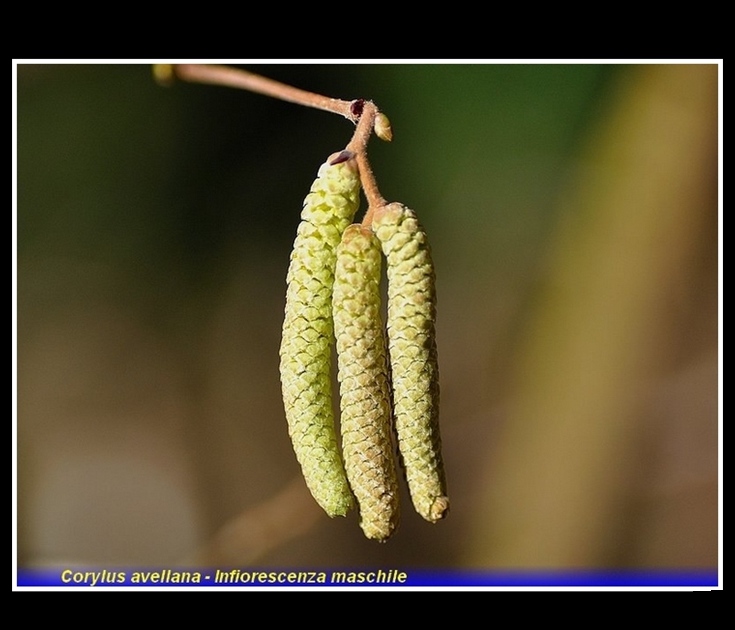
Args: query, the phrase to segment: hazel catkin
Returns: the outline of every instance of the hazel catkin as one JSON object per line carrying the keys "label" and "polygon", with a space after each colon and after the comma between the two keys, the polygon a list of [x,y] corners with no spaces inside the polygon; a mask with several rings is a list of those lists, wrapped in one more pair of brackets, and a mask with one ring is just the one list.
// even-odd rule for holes
{"label": "hazel catkin", "polygon": [[391,409],[386,357],[386,346],[380,308],[381,304],[380,291],[381,255],[380,243],[368,227],[352,224],[345,231],[338,249],[333,297],[333,312],[338,362],[338,379],[340,384],[342,445],[346,474],[359,507],[361,527],[366,537],[383,541],[392,534],[399,520],[399,499],[391,433]]}
{"label": "hazel catkin", "polygon": [[332,296],[337,245],[345,228],[351,223],[359,204],[360,182],[354,155],[346,150],[332,155],[320,168],[317,177],[304,201],[301,220],[293,247],[287,278],[287,294],[280,352],[280,371],[284,404],[290,437],[308,487],[314,498],[330,517],[343,516],[353,507],[353,499],[346,477],[337,441],[332,408],[331,377],[331,348],[333,343]]}
{"label": "hazel catkin", "polygon": [[391,373],[394,419],[400,454],[412,501],[417,512],[426,520],[435,522],[443,518],[449,509],[439,430],[439,388],[435,325],[436,308],[435,275],[427,238],[413,211],[398,203],[391,203],[377,209],[373,216],[372,225],[387,259],[388,295],[387,331]]}

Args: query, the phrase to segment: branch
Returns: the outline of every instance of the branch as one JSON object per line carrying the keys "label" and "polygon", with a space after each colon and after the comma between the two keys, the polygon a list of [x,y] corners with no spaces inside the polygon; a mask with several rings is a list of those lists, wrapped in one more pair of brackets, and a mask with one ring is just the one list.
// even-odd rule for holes
{"label": "branch", "polygon": [[280,100],[339,114],[354,122],[358,122],[360,111],[355,112],[355,102],[331,98],[301,89],[243,70],[220,65],[202,64],[155,64],[154,75],[160,83],[169,84],[176,78],[189,82],[232,87],[272,97]]}
{"label": "branch", "polygon": [[204,546],[182,562],[183,566],[249,565],[261,558],[270,551],[290,540],[306,534],[314,526],[323,514],[320,509],[314,502],[305,485],[303,480],[300,476],[292,481],[275,496],[259,504],[248,508],[225,524]]}
{"label": "branch", "polygon": [[355,153],[363,189],[368,202],[368,209],[362,223],[367,227],[371,224],[374,208],[385,205],[386,201],[379,191],[375,177],[367,157],[367,145],[372,131],[377,130],[376,123],[379,115],[387,122],[387,117],[379,112],[373,101],[364,103],[362,115],[347,149]]}
{"label": "branch", "polygon": [[355,131],[347,149],[355,153],[363,189],[368,202],[368,208],[362,224],[369,227],[375,209],[387,203],[380,193],[367,156],[367,144],[373,130],[381,140],[392,141],[392,129],[388,118],[372,102],[359,99],[348,101],[328,97],[290,86],[245,70],[210,64],[155,64],[153,68],[154,76],[159,83],[169,85],[176,78],[189,82],[226,86],[242,89],[272,97],[284,101],[339,114],[357,124]]}

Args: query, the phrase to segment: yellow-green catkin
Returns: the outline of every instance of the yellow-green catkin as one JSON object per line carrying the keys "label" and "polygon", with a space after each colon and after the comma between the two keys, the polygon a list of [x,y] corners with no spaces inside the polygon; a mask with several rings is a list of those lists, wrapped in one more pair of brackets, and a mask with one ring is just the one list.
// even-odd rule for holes
{"label": "yellow-green catkin", "polygon": [[439,430],[439,384],[435,330],[436,302],[434,269],[427,238],[413,211],[398,203],[390,203],[374,211],[372,225],[387,259],[388,295],[387,329],[392,385],[394,419],[401,457],[414,508],[425,519],[434,523],[443,518],[449,509]]}
{"label": "yellow-green catkin", "polygon": [[333,155],[319,168],[318,175],[305,199],[287,277],[287,295],[280,356],[280,370],[284,403],[289,433],[308,488],[321,507],[332,517],[345,515],[353,505],[353,498],[346,477],[337,440],[332,407],[331,380],[331,348],[334,340],[332,310],[332,295],[337,248],[344,230],[352,221],[359,204],[360,182],[356,162],[352,153],[344,151]]}
{"label": "yellow-green catkin", "polygon": [[380,291],[381,253],[380,244],[370,228],[352,224],[345,231],[338,249],[333,298],[333,308],[341,402],[341,427],[344,463],[348,479],[359,506],[361,527],[366,537],[382,541],[391,536],[399,521],[399,495],[392,440],[390,392],[388,381],[385,336],[380,309],[381,304]]}

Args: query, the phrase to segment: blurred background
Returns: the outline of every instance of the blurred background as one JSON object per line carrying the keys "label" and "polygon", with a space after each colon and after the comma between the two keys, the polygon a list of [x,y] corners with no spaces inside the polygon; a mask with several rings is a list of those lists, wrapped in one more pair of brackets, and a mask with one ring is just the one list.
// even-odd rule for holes
{"label": "blurred background", "polygon": [[251,65],[247,69],[330,97],[372,99],[391,118],[394,142],[371,141],[369,155],[383,196],[415,209],[431,238],[438,278],[438,338],[442,399],[441,421],[451,509],[448,519],[431,526],[412,511],[404,485],[402,525],[386,545],[365,540],[355,515],[330,521],[306,492],[287,434],[277,370],[287,268],[303,199],[322,161],[349,141],[353,126],[341,117],[233,89],[180,83],[164,89],[153,81],[150,65],[18,65],[17,70],[17,377],[18,564],[23,567],[76,563],[89,565],[434,568],[716,568],[718,555],[718,70],[716,65]]}

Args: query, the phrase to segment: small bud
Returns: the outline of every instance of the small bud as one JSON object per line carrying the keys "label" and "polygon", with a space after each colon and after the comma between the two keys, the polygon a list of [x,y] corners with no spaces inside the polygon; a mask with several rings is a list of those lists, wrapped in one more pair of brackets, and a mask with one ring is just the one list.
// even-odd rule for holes
{"label": "small bud", "polygon": [[356,163],[352,155],[345,160],[330,165],[329,160],[319,168],[318,175],[305,199],[287,277],[288,285],[280,355],[280,370],[284,403],[290,437],[308,487],[316,500],[330,516],[344,516],[353,505],[353,499],[345,474],[337,441],[332,408],[331,379],[331,348],[334,340],[332,314],[332,295],[337,248],[343,231],[351,222],[359,204],[360,183]]}
{"label": "small bud", "polygon": [[350,104],[350,111],[354,118],[359,119],[363,112],[365,103],[364,99],[354,99]]}
{"label": "small bud", "polygon": [[372,224],[387,260],[388,292],[388,314],[387,323],[394,415],[399,448],[409,489],[415,509],[426,521],[435,522],[444,517],[449,509],[439,430],[439,382],[435,330],[436,302],[434,269],[425,232],[420,226],[413,211],[398,203],[391,203],[375,211]]}
{"label": "small bud", "polygon": [[333,309],[341,400],[341,427],[345,468],[350,485],[359,505],[361,529],[368,538],[384,541],[392,534],[399,520],[399,497],[391,434],[391,409],[384,334],[380,305],[380,282],[381,260],[380,244],[370,228],[352,224],[345,231],[338,248],[333,299]]}
{"label": "small bud", "polygon": [[375,118],[374,125],[374,129],[375,133],[380,139],[388,142],[392,141],[393,135],[391,124],[387,116],[383,112],[378,112]]}
{"label": "small bud", "polygon": [[152,70],[154,78],[160,85],[167,87],[171,86],[175,81],[175,73],[173,64],[153,64]]}
{"label": "small bud", "polygon": [[346,149],[339,152],[333,154],[328,158],[327,163],[332,166],[346,162],[351,159],[355,157],[355,153]]}

